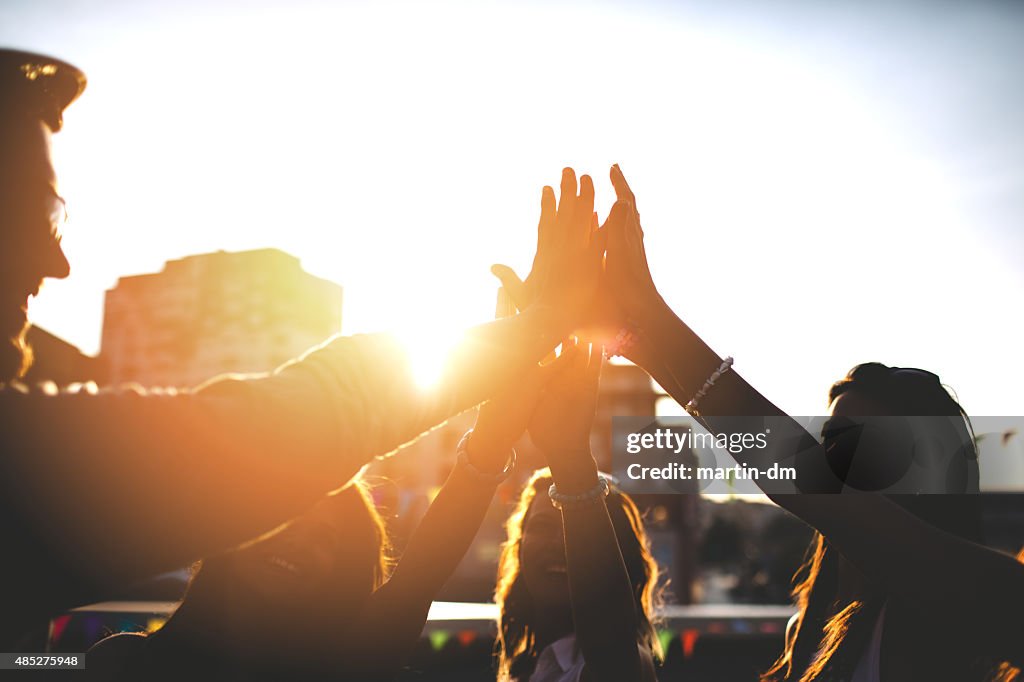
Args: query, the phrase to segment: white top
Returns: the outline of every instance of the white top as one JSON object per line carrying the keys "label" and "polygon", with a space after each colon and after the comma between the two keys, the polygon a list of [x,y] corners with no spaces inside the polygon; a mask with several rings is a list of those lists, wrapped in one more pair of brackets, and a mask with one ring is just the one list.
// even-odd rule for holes
{"label": "white top", "polygon": [[880,682],[881,646],[886,606],[884,604],[876,620],[870,642],[858,663],[851,678],[851,682]]}
{"label": "white top", "polygon": [[580,682],[585,662],[576,644],[574,634],[570,634],[545,647],[538,658],[534,673],[529,677],[529,682]]}

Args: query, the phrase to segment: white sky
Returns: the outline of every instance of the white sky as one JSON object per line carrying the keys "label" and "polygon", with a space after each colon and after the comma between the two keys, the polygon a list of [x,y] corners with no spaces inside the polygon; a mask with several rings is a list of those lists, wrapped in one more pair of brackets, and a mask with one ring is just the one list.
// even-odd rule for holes
{"label": "white sky", "polygon": [[94,353],[98,349],[103,293],[122,275],[158,270],[165,260],[193,253],[275,246],[299,256],[307,270],[345,285],[344,331],[465,326],[490,317],[495,288],[487,266],[505,261],[524,273],[531,259],[541,184],[556,184],[563,164],[596,177],[602,216],[612,202],[606,167],[619,161],[637,193],[656,281],[669,301],[718,352],[736,356],[736,368],[790,414],[820,413],[828,385],[856,363],[873,360],[934,370],[955,389],[971,414],[1022,414],[1024,266],[1024,138],[1019,66],[1024,60],[1022,11],[992,3],[928,4],[790,2],[657,4],[405,3],[51,2],[7,1],[0,5],[0,44],[51,53],[84,68],[91,83],[56,139],[58,171],[72,218],[65,239],[73,276],[47,286],[31,309],[32,320]]}

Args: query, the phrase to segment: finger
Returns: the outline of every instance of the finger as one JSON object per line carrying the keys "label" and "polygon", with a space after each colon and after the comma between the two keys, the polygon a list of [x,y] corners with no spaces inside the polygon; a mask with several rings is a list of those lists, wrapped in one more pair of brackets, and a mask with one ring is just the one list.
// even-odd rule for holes
{"label": "finger", "polygon": [[571,366],[572,354],[563,353],[550,361],[541,364],[540,368],[541,374],[543,378],[543,382],[546,383],[559,374],[565,371]]}
{"label": "finger", "polygon": [[610,170],[610,178],[616,193],[617,199],[628,201],[635,205],[635,197],[618,164],[614,164]]}
{"label": "finger", "polygon": [[497,292],[497,297],[495,311],[495,319],[501,319],[513,316],[516,312],[516,307],[508,293],[507,289],[503,286],[499,286]]}
{"label": "finger", "polygon": [[563,169],[560,190],[560,194],[557,209],[557,220],[562,221],[571,220],[574,213],[577,197],[577,184],[575,172],[570,166]]}
{"label": "finger", "polygon": [[569,358],[566,362],[572,365],[572,359],[576,357],[579,351],[577,345],[577,341],[575,337],[567,337],[562,342],[559,357],[565,356]]}
{"label": "finger", "polygon": [[600,231],[606,234],[607,250],[625,255],[629,246],[627,239],[627,219],[633,215],[632,206],[628,201],[620,200],[614,203]]}
{"label": "finger", "polygon": [[521,390],[528,395],[535,395],[555,376],[564,368],[565,364],[557,359],[546,365],[538,365],[528,369],[523,379]]}
{"label": "finger", "polygon": [[498,278],[501,284],[517,308],[524,310],[530,303],[528,290],[526,285],[510,267],[502,264],[496,264],[491,266],[490,272]]}
{"label": "finger", "polygon": [[589,384],[596,386],[598,384],[604,360],[604,350],[599,344],[591,344],[589,362],[586,371],[586,378]]}
{"label": "finger", "polygon": [[627,217],[632,211],[632,204],[626,200],[617,200],[611,208],[602,226],[603,230],[613,225],[624,226]]}
{"label": "finger", "polygon": [[591,255],[603,263],[605,259],[605,253],[608,249],[608,230],[601,228],[594,232],[594,236],[591,240],[590,245]]}
{"label": "finger", "polygon": [[541,207],[541,213],[538,225],[538,233],[537,250],[535,256],[535,264],[537,263],[537,259],[542,257],[542,254],[547,254],[552,239],[556,216],[556,199],[554,191],[550,186],[544,186],[542,190]]}
{"label": "finger", "polygon": [[541,205],[541,212],[538,224],[536,249],[530,272],[526,279],[528,295],[532,296],[543,284],[549,274],[553,252],[557,249],[556,210],[556,200],[554,190],[549,186],[545,186],[542,190]]}
{"label": "finger", "polygon": [[586,375],[588,366],[590,361],[590,351],[589,344],[578,346],[573,360],[572,369],[575,375],[581,377]]}
{"label": "finger", "polygon": [[589,240],[591,229],[591,221],[594,208],[595,192],[592,178],[585,174],[580,177],[579,188],[579,195],[576,208],[575,219],[577,223],[576,230],[580,243],[585,244]]}

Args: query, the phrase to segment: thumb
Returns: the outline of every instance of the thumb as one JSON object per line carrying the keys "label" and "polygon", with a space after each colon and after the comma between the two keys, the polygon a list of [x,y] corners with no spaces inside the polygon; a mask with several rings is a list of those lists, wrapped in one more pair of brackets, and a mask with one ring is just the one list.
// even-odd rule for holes
{"label": "thumb", "polygon": [[523,310],[530,303],[526,285],[510,267],[502,264],[496,264],[491,266],[490,272],[498,278],[501,283],[518,309]]}
{"label": "thumb", "polygon": [[521,377],[516,393],[525,401],[531,404],[535,403],[546,386],[569,367],[575,353],[569,352],[561,355],[550,362],[532,367]]}
{"label": "thumb", "polygon": [[570,348],[565,350],[553,360],[541,366],[539,376],[544,384],[546,383],[564,371],[572,365],[573,360],[579,351],[575,348]]}

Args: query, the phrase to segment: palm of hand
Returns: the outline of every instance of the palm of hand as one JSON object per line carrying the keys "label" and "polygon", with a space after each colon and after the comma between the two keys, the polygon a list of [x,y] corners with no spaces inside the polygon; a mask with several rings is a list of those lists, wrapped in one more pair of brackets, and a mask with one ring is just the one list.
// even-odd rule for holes
{"label": "palm of hand", "polygon": [[571,347],[567,352],[576,354],[568,363],[567,367],[549,381],[539,398],[530,420],[529,433],[534,443],[549,459],[563,454],[588,450],[590,433],[597,404],[601,360],[600,349],[595,346],[588,355],[586,347],[580,348]]}

